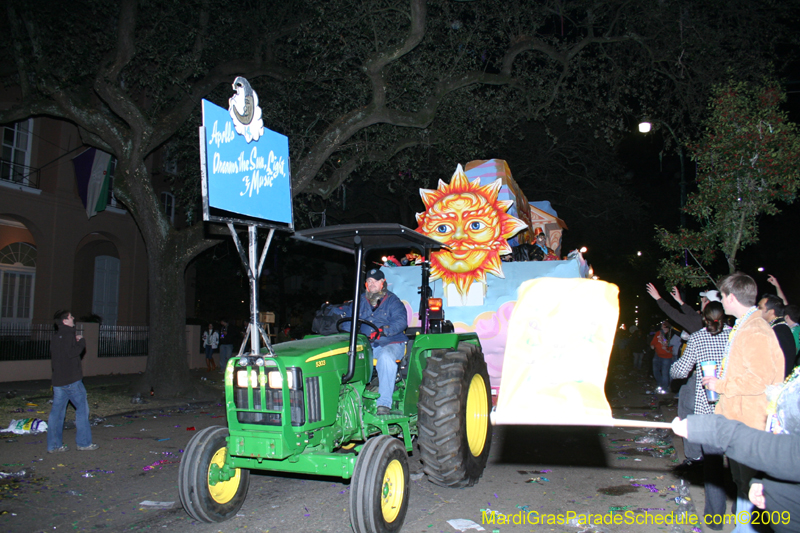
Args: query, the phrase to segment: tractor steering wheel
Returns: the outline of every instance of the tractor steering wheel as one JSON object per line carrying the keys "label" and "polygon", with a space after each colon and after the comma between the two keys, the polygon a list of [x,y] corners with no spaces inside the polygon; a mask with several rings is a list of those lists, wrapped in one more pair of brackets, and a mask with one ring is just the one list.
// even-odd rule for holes
{"label": "tractor steering wheel", "polygon": [[[339,326],[346,322],[352,322],[354,318],[350,317],[343,317],[337,321],[336,327],[338,332],[344,333],[349,332],[343,329]],[[367,326],[371,328],[375,331],[379,331],[379,327],[373,323],[369,321],[361,319],[357,319],[356,322],[357,325],[362,324]]]}

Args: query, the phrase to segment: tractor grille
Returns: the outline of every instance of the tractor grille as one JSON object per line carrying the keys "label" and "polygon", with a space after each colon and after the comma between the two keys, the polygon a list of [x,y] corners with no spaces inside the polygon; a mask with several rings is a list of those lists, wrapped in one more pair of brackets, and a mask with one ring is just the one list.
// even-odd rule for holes
{"label": "tractor grille", "polygon": [[[281,390],[271,389],[262,386],[265,390],[266,405],[262,406],[260,391],[257,387],[253,389],[253,406],[248,405],[248,388],[234,388],[234,404],[237,409],[245,409],[279,411],[283,410],[283,399]],[[277,426],[281,425],[281,413],[240,412],[237,415],[237,420],[242,423]],[[303,395],[303,390],[289,390],[289,396],[292,426],[302,426],[305,422],[305,413]]]}
{"label": "tractor grille", "polygon": [[306,379],[306,388],[308,399],[308,415],[310,423],[322,421],[319,377],[311,377]]}

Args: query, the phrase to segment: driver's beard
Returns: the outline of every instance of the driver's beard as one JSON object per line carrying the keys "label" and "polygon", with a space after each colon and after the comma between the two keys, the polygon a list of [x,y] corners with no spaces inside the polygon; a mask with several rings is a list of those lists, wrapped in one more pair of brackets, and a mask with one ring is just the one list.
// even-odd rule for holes
{"label": "driver's beard", "polygon": [[373,308],[376,307],[380,300],[385,297],[387,292],[385,287],[379,291],[375,292],[371,292],[367,291],[365,295],[370,304]]}

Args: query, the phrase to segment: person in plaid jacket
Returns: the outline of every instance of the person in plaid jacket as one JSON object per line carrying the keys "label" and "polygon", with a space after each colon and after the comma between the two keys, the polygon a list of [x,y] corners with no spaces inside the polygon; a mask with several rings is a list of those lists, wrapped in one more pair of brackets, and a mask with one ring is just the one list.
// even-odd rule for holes
{"label": "person in plaid jacket", "polygon": [[[686,378],[694,368],[697,376],[703,376],[700,367],[702,362],[714,361],[719,369],[725,355],[726,345],[731,328],[724,323],[724,309],[722,304],[712,300],[704,307],[702,315],[705,327],[692,334],[682,357],[671,366],[670,374],[673,379]],[[726,497],[724,486],[724,475],[723,458],[719,451],[704,445],[702,451],[704,458],[703,464],[705,499],[704,515],[723,515],[725,511]],[[694,414],[713,414],[714,408],[708,401],[700,380],[696,380]],[[710,516],[706,523],[710,529],[722,528],[721,520],[714,521]]]}

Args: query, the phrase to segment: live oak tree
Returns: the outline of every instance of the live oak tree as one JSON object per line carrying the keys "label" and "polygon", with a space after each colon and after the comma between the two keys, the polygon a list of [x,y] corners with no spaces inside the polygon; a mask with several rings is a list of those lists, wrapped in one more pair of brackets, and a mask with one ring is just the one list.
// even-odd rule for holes
{"label": "live oak tree", "polygon": [[[627,1],[487,0],[472,2],[409,0],[298,0],[294,2],[209,0],[87,0],[68,4],[53,0],[32,3],[10,0],[0,21],[0,80],[17,91],[18,99],[0,113],[0,124],[44,115],[76,123],[83,142],[116,156],[115,194],[136,220],[147,246],[149,275],[150,350],[144,382],[164,391],[183,389],[188,381],[184,353],[184,271],[191,258],[215,243],[196,216],[197,176],[196,130],[201,97],[225,105],[233,78],[244,75],[258,92],[266,126],[289,136],[295,212],[303,215],[308,198],[328,198],[356,172],[361,180],[388,190],[407,191],[449,176],[456,163],[489,156],[503,157],[505,142],[549,144],[543,154],[555,154],[543,173],[531,159],[518,174],[540,182],[563,180],[564,200],[576,191],[571,180],[591,182],[580,200],[589,208],[595,203],[584,199],[594,189],[614,188],[609,198],[620,198],[613,177],[606,175],[575,133],[612,143],[629,125],[625,118],[647,112],[671,123],[678,132],[688,132],[701,113],[708,88],[729,70],[742,79],[751,79],[765,69],[776,44],[794,35],[780,24],[787,19],[784,2],[723,0],[688,3],[666,0]],[[181,178],[174,186],[190,219],[174,228],[162,211],[149,172],[155,153],[164,146],[180,162]],[[556,155],[559,143],[573,147]]]}
{"label": "live oak tree", "polygon": [[[701,141],[690,147],[697,166],[697,191],[690,196],[685,211],[697,219],[699,229],[682,228],[676,233],[657,228],[660,242],[672,257],[661,261],[660,275],[669,285],[681,282],[694,286],[706,285],[716,257],[721,253],[729,274],[735,271],[737,252],[758,241],[758,220],[764,215],[774,215],[780,212],[779,206],[794,203],[800,181],[800,138],[796,124],[788,121],[780,106],[787,96],[774,80],[760,84],[733,82],[716,87],[709,105],[709,113]],[[692,253],[692,262],[685,263],[684,249]]]}
{"label": "live oak tree", "polygon": [[189,260],[218,241],[206,238],[204,224],[173,226],[162,210],[151,179],[152,157],[197,110],[200,99],[246,71],[250,77],[269,76],[282,79],[294,74],[274,60],[274,44],[287,30],[282,27],[291,8],[276,3],[265,18],[266,3],[252,8],[261,18],[243,14],[225,17],[224,6],[209,1],[189,2],[180,1],[148,2],[125,0],[118,2],[7,2],[2,33],[3,57],[14,61],[3,65],[3,83],[16,88],[19,96],[10,108],[0,113],[0,124],[35,116],[50,116],[76,123],[84,143],[110,153],[117,158],[114,193],[135,219],[148,249],[149,351],[145,376],[139,386],[145,391],[151,386],[165,394],[186,390],[188,382],[184,326],[186,318],[184,273]]}
{"label": "live oak tree", "polygon": [[[267,121],[289,135],[293,153],[305,156],[293,169],[303,173],[300,203],[295,212],[327,210],[328,215],[369,220],[389,211],[413,224],[413,212],[420,209],[418,187],[435,187],[438,179],[448,179],[457,163],[492,157],[508,159],[515,177],[532,199],[550,199],[561,210],[572,208],[598,227],[620,222],[635,223],[637,202],[626,189],[620,164],[607,158],[620,135],[629,134],[631,119],[646,114],[671,124],[680,137],[688,137],[700,122],[710,86],[731,71],[743,79],[756,79],[767,67],[769,53],[786,32],[775,24],[778,5],[766,4],[754,11],[749,3],[708,2],[692,7],[676,2],[641,3],[593,2],[480,2],[427,2],[424,31],[413,48],[398,30],[423,13],[398,8],[396,2],[375,2],[368,6],[334,1],[317,8],[303,27],[303,40],[292,37],[294,58],[313,59],[304,79],[295,86],[267,79],[255,83],[275,111]],[[379,74],[372,74],[371,61],[390,55]],[[302,171],[315,160],[324,161],[313,176]],[[322,139],[336,139],[336,143],[317,143]]]}

